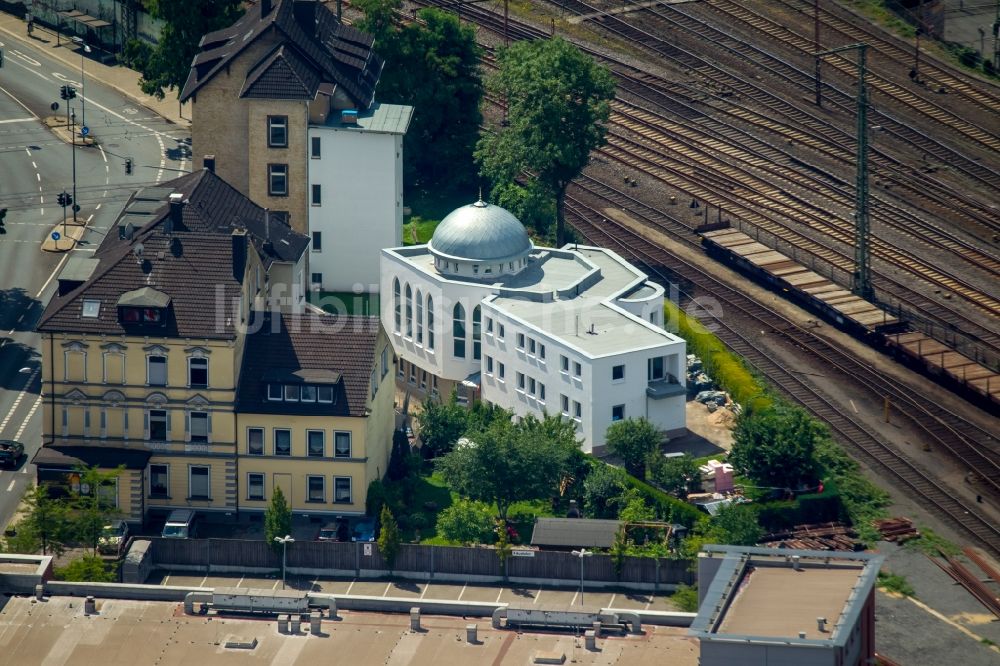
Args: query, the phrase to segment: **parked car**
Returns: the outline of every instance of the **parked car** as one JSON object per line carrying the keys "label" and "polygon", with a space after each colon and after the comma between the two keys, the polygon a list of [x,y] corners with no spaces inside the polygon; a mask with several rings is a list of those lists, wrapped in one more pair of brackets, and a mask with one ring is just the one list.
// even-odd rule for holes
{"label": "parked car", "polygon": [[187,509],[178,509],[172,511],[169,515],[163,529],[161,536],[165,538],[178,538],[183,539],[192,538],[194,534],[195,511]]}
{"label": "parked car", "polygon": [[352,535],[352,541],[359,542],[370,542],[375,541],[375,520],[372,518],[364,518],[355,524]]}
{"label": "parked car", "polygon": [[328,541],[343,542],[348,541],[349,532],[348,521],[342,518],[326,524],[321,528],[316,538],[320,541]]}
{"label": "parked car", "polygon": [[104,526],[102,533],[98,541],[98,551],[103,554],[119,556],[127,540],[129,531],[127,523],[123,520],[116,520]]}
{"label": "parked car", "polygon": [[16,468],[24,452],[24,446],[19,442],[11,440],[0,440],[0,466]]}

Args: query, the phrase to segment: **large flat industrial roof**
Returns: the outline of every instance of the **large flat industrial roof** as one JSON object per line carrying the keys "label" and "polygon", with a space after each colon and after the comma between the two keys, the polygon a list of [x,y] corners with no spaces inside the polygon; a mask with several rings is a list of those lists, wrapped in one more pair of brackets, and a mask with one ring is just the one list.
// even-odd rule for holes
{"label": "large flat industrial roof", "polygon": [[[340,611],[340,621],[324,619],[321,636],[308,635],[308,622],[297,636],[278,634],[274,617],[184,615],[181,603],[99,599],[97,615],[84,616],[84,600],[78,597],[52,597],[38,604],[28,597],[0,597],[0,650],[5,664],[99,664],[106,666],[145,664],[299,664],[323,664],[327,663],[421,665],[454,664],[530,664],[538,651],[562,653],[576,664],[619,664],[631,666],[697,666],[699,652],[697,642],[686,636],[683,628],[645,626],[643,635],[601,637],[599,651],[587,651],[578,637],[571,633],[520,632],[491,629],[490,620],[426,615],[421,619],[422,632],[409,632],[409,615]],[[254,649],[225,648],[228,639],[254,640],[258,642]],[[465,628],[468,623],[478,624],[478,645],[465,642]]]}

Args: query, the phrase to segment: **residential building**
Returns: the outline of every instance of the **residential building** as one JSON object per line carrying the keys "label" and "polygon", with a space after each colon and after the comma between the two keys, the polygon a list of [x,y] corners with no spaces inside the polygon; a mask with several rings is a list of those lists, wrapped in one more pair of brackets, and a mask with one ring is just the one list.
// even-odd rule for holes
{"label": "residential building", "polygon": [[[281,317],[309,318],[279,311],[303,308],[300,278],[309,240],[257,206],[207,169],[134,193],[115,225],[92,257],[72,256],[58,277],[58,289],[41,317],[43,381],[43,445],[34,459],[40,482],[62,485],[80,483],[74,472],[83,465],[111,469],[124,464],[116,492],[106,491],[130,522],[141,522],[149,513],[183,507],[203,511],[238,512],[244,497],[239,458],[245,432],[237,414],[247,334]],[[295,361],[281,349],[260,350],[253,334],[255,354]],[[278,412],[262,410],[269,420],[259,424],[271,430],[282,425]],[[366,457],[379,461],[385,456],[362,444]],[[375,344],[369,331],[355,345]],[[328,347],[317,347],[317,352],[337,358]],[[376,413],[391,424],[391,414]],[[331,325],[334,317],[318,318]],[[289,374],[301,369],[290,364]]]}
{"label": "residential building", "polygon": [[293,512],[313,514],[364,514],[368,482],[382,477],[387,469],[394,421],[394,387],[391,376],[392,350],[377,317],[269,313],[260,329],[247,337],[236,407],[241,510],[264,510],[275,487],[280,487]]}
{"label": "residential building", "polygon": [[288,219],[290,227],[311,237],[309,284],[326,291],[372,291],[377,287],[379,250],[401,244],[403,204],[402,139],[409,125],[412,107],[375,103],[374,92],[384,63],[372,50],[373,37],[339,22],[334,11],[315,0],[264,0],[248,6],[244,15],[228,28],[204,35],[179,98],[192,101],[192,145],[195,167],[209,166],[256,203]]}
{"label": "residential building", "polygon": [[768,548],[707,545],[698,557],[699,611],[689,630],[700,642],[700,664],[707,666],[742,664],[760,666],[794,664],[804,666],[861,666],[875,662],[875,583],[884,555],[821,551],[776,550]]}
{"label": "residential building", "polygon": [[645,417],[671,435],[685,430],[684,340],[662,329],[664,290],[611,250],[577,245],[557,249],[534,246],[521,222],[505,209],[479,201],[453,211],[439,224],[429,244],[385,249],[382,253],[382,321],[398,357],[397,382],[413,394],[447,396],[455,389],[464,399],[477,398],[512,410],[518,415],[558,414],[576,423],[586,451],[602,451],[607,429],[612,422],[629,417]]}

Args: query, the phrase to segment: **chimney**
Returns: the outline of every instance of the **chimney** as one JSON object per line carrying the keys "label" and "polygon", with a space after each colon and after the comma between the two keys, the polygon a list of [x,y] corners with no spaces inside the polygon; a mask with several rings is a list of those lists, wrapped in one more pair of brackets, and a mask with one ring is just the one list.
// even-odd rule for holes
{"label": "chimney", "polygon": [[271,12],[273,5],[272,0],[260,0],[260,7],[261,17],[265,17]]}
{"label": "chimney", "polygon": [[165,224],[165,232],[169,234],[175,229],[182,226],[182,214],[185,203],[184,194],[179,192],[174,192],[170,194],[168,199],[170,208],[169,217]]}
{"label": "chimney", "polygon": [[216,158],[214,154],[210,154],[203,157],[203,165],[205,169],[209,171],[214,173],[216,168]]}
{"label": "chimney", "polygon": [[791,557],[792,561],[793,569],[797,571],[801,570],[800,556],[795,555]]}
{"label": "chimney", "polygon": [[239,227],[234,229],[231,236],[232,244],[232,262],[233,276],[236,281],[242,284],[245,275],[247,256],[247,233],[245,228]]}
{"label": "chimney", "polygon": [[827,619],[824,617],[816,617],[817,624],[817,628],[820,633],[826,633],[827,631],[826,627]]}
{"label": "chimney", "polygon": [[801,639],[805,639],[807,634],[806,633],[805,631],[799,631],[798,633],[798,637]]}
{"label": "chimney", "polygon": [[293,14],[298,24],[310,37],[315,37],[317,30],[317,22],[316,18],[317,4],[317,0],[293,0]]}

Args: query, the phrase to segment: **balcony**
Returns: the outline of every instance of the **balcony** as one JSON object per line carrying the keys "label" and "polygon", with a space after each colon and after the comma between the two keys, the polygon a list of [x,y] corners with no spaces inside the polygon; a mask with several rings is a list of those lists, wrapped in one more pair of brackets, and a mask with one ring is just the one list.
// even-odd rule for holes
{"label": "balcony", "polygon": [[673,397],[686,395],[686,387],[680,384],[675,377],[668,375],[667,377],[660,379],[649,380],[646,391],[647,396],[655,400],[659,400]]}

